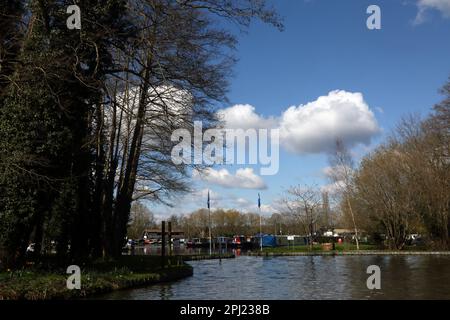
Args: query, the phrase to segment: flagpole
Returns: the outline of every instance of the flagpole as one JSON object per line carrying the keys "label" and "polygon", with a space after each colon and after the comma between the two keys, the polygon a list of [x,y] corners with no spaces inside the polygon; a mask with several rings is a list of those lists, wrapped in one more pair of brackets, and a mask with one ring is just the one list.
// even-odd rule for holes
{"label": "flagpole", "polygon": [[260,251],[262,252],[263,247],[262,230],[262,223],[261,208],[261,204],[260,195],[258,192],[258,204],[260,225]]}
{"label": "flagpole", "polygon": [[212,241],[211,224],[211,211],[209,207],[209,237],[210,241],[209,246],[209,253],[211,257],[212,254]]}
{"label": "flagpole", "polygon": [[210,200],[210,194],[208,189],[208,199],[207,203],[209,214],[209,240],[210,238],[209,245],[209,251],[210,257],[212,254],[212,241],[211,224],[211,217]]}
{"label": "flagpole", "polygon": [[260,250],[262,253],[262,223],[261,219],[262,221],[261,214],[261,210],[259,207],[260,223]]}

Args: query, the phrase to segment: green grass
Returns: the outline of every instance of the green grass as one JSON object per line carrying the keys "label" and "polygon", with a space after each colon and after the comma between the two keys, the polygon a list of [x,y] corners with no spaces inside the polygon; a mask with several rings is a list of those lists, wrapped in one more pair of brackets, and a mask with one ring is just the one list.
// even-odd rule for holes
{"label": "green grass", "polygon": [[[299,246],[294,246],[286,247],[288,246],[269,248],[264,248],[263,251],[270,253],[279,253],[300,252],[324,252],[328,251],[323,249],[322,245],[315,245],[311,248],[307,245],[301,245]],[[343,251],[352,251],[357,250],[356,245],[352,244],[336,244],[335,247],[336,251],[342,252]],[[378,246],[365,244],[360,244],[360,250],[379,250]]]}
{"label": "green grass", "polygon": [[[162,269],[152,259],[142,258],[125,258],[118,261],[97,262],[88,267],[82,268],[81,275],[81,290],[69,290],[66,286],[66,282],[69,275],[64,272],[60,267],[50,271],[35,267],[25,270],[0,272],[0,300],[16,300],[20,299],[33,300],[82,298],[90,295],[109,292],[115,290],[148,285],[164,281],[171,281],[192,275],[192,267],[184,263],[178,264],[172,263],[172,266]],[[94,269],[97,265],[98,269]]]}
{"label": "green grass", "polygon": [[[357,249],[356,245],[352,244],[336,244],[336,251],[352,251],[357,250]],[[364,244],[360,244],[359,247],[360,250],[379,250],[381,249],[377,246],[375,245]]]}
{"label": "green grass", "polygon": [[[327,252],[320,244],[316,244],[311,249],[309,245],[290,246],[286,246],[270,248],[264,248],[262,252],[271,253],[286,253],[321,252]],[[335,244],[335,252],[341,252],[356,251],[357,249],[355,244],[344,243],[340,244]],[[359,246],[360,251],[370,250],[371,251],[395,251],[375,245],[367,244],[360,244]],[[430,249],[424,246],[423,246],[405,246],[402,251],[427,251]]]}

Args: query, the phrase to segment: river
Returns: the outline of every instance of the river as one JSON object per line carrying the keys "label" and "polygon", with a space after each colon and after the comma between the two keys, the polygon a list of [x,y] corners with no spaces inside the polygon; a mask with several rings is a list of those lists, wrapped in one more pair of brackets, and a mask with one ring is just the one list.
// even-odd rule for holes
{"label": "river", "polygon": [[[320,256],[262,257],[239,256],[234,259],[194,261],[189,262],[194,268],[194,276],[176,282],[154,285],[149,287],[115,292],[99,297],[105,299],[160,300],[180,299],[199,300],[250,300],[277,300],[354,299],[450,299],[450,256]],[[366,271],[369,265],[378,265],[381,270],[381,290],[368,290],[366,283],[369,276]]]}

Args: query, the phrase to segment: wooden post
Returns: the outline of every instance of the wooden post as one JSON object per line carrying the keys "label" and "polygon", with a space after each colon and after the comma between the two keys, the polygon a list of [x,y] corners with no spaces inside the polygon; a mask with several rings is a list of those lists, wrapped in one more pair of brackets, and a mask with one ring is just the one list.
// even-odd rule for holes
{"label": "wooden post", "polygon": [[221,249],[222,249],[222,245],[221,241],[223,240],[220,240],[219,243],[219,262],[221,263],[222,258],[222,254]]}
{"label": "wooden post", "polygon": [[332,229],[332,250],[335,251],[336,249],[336,243],[334,235],[334,229]]}
{"label": "wooden post", "polygon": [[169,252],[169,256],[172,256],[172,224],[170,220],[168,223],[168,244]]}
{"label": "wooden post", "polygon": [[161,238],[162,242],[161,253],[161,267],[164,268],[165,266],[165,221],[162,221],[162,233]]}

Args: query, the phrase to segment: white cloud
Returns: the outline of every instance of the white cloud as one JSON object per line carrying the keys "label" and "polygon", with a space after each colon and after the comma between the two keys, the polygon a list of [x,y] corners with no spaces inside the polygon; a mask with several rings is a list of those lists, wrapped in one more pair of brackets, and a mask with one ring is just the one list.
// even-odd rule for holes
{"label": "white cloud", "polygon": [[450,0],[419,0],[417,4],[419,10],[414,22],[415,24],[419,24],[424,22],[426,19],[426,14],[428,10],[436,10],[440,11],[444,18],[450,18]]}
{"label": "white cloud", "polygon": [[[225,200],[224,196],[208,188],[198,189],[194,187],[190,192],[185,194],[176,200],[174,208],[172,213],[178,214],[183,213],[188,214],[196,209],[203,208],[207,208],[207,203],[208,191],[210,195],[210,201],[211,207],[216,207],[218,203],[220,203]],[[171,211],[171,209],[166,207],[163,209],[167,212]],[[183,208],[184,212],[180,212],[180,208]]]}
{"label": "white cloud", "polygon": [[206,203],[206,201],[209,191],[210,197],[210,199],[213,200],[213,199],[218,201],[223,199],[223,196],[216,192],[212,190],[205,188],[203,189],[197,190],[193,189],[191,192],[192,197],[194,200],[198,200],[203,201]]}
{"label": "white cloud", "polygon": [[252,168],[246,168],[238,169],[234,175],[230,173],[227,169],[216,170],[212,168],[206,168],[202,174],[197,171],[193,171],[193,178],[200,179],[208,183],[215,184],[227,188],[254,189],[260,190],[268,188],[267,187],[263,179],[259,176],[255,174]]}
{"label": "white cloud", "polygon": [[299,154],[318,153],[330,151],[334,146],[337,137],[351,147],[361,143],[366,145],[370,144],[372,137],[378,134],[380,130],[373,112],[370,110],[361,93],[353,93],[340,90],[330,92],[327,96],[322,96],[312,102],[296,107],[291,107],[283,113],[280,123],[280,136],[282,145],[289,151]]}
{"label": "white cloud", "polygon": [[224,122],[227,129],[268,129],[276,127],[277,121],[274,117],[266,118],[262,117],[255,112],[255,107],[248,104],[239,104],[228,108],[224,109],[218,111],[219,119]]}
{"label": "white cloud", "polygon": [[247,206],[251,205],[251,203],[248,199],[242,198],[238,198],[234,201],[239,205],[243,206]]}
{"label": "white cloud", "polygon": [[[254,200],[256,201],[251,201],[245,198],[236,198],[235,203],[239,206],[235,207],[243,212],[249,212],[258,213],[259,211],[256,199]],[[261,213],[266,214],[270,214],[275,212],[275,211],[271,204],[261,204]]]}
{"label": "white cloud", "polygon": [[280,128],[280,143],[288,151],[298,154],[311,154],[329,152],[334,146],[337,138],[341,139],[349,148],[359,144],[369,145],[372,138],[380,132],[376,118],[365,101],[361,93],[354,93],[341,90],[337,90],[304,105],[290,107],[278,117],[264,118],[257,114],[254,107],[249,105],[238,105],[219,111],[219,115],[224,119],[226,128],[240,128],[244,129],[255,128]]}
{"label": "white cloud", "polygon": [[[251,201],[245,198],[235,197],[231,197],[227,200],[226,205],[226,207],[221,208],[224,209],[235,209],[245,213],[258,213],[259,211],[257,204],[257,200]],[[261,213],[265,215],[268,215],[274,213],[275,211],[271,204],[261,204]]]}
{"label": "white cloud", "polygon": [[276,211],[272,206],[271,204],[262,204],[261,207],[261,212],[264,214],[272,214],[276,212]]}
{"label": "white cloud", "polygon": [[[194,188],[190,192],[185,194],[178,198],[174,199],[172,203],[173,207],[162,206],[152,207],[151,209],[158,221],[165,220],[172,215],[188,215],[194,211],[200,209],[207,209],[207,195],[209,190],[210,196],[210,204],[212,210],[222,209],[225,210],[238,210],[244,213],[257,213],[259,212],[257,204],[257,192],[255,192],[254,197],[250,200],[234,193],[219,192],[206,188]],[[269,216],[276,211],[271,203],[262,203],[261,208],[261,212],[263,216]],[[263,201],[266,201],[263,196]]]}
{"label": "white cloud", "polygon": [[[251,200],[232,193],[232,194],[219,193],[208,189],[203,189],[199,190],[193,190],[191,195],[185,196],[182,200],[183,206],[190,204],[191,211],[202,207],[206,207],[207,196],[208,190],[209,190],[211,207],[214,210],[218,209],[229,210],[238,210],[245,213],[257,213],[259,212],[257,204],[257,195],[255,192],[255,198]],[[261,208],[261,213],[266,215],[274,213],[275,211],[271,204],[262,203]]]}

